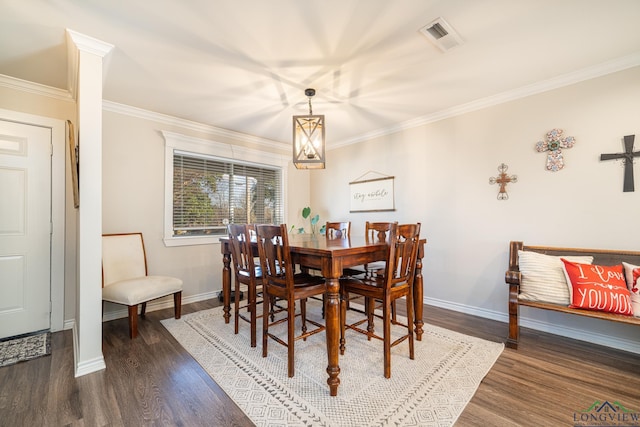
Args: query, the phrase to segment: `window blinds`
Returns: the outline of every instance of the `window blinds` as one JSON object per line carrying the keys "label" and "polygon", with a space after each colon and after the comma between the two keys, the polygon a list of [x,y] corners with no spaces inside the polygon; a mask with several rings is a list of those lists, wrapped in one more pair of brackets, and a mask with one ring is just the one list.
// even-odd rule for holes
{"label": "window blinds", "polygon": [[226,234],[226,223],[265,223],[280,224],[282,219],[281,170],[255,165],[238,163],[175,150],[173,158],[173,222],[174,236],[193,235]]}

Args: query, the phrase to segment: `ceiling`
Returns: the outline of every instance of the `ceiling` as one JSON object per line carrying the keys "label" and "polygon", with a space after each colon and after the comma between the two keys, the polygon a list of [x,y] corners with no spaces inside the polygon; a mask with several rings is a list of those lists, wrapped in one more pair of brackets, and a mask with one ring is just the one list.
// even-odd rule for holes
{"label": "ceiling", "polygon": [[[66,28],[114,45],[105,62],[104,99],[109,101],[288,144],[291,139],[292,115],[309,112],[304,88],[316,88],[312,112],[325,115],[328,148],[439,117],[493,99],[530,93],[640,64],[640,0],[627,0],[165,0],[129,1],[119,0],[0,0],[0,74],[61,89],[67,89],[67,65]],[[444,53],[417,30],[439,17],[446,19],[464,43]]]}

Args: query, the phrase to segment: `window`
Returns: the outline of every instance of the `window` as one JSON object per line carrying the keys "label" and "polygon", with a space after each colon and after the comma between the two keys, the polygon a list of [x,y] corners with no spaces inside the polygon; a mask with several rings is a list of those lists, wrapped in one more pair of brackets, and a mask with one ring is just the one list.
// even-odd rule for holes
{"label": "window", "polygon": [[[226,234],[226,225],[230,223],[285,223],[284,213],[286,173],[290,159],[288,155],[253,149],[196,138],[162,130],[165,141],[165,190],[164,241],[166,246],[176,246],[219,243],[219,237]],[[269,144],[255,139],[253,143]]]}
{"label": "window", "polygon": [[272,168],[239,163],[175,150],[173,158],[173,236],[181,236],[226,235],[226,225],[230,223],[281,223],[282,204],[280,171]]}

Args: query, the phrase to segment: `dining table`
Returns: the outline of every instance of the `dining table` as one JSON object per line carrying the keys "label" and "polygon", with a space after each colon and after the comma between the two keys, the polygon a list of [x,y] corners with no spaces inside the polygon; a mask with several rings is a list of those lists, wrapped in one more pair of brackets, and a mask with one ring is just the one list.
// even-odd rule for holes
{"label": "dining table", "polygon": [[[364,236],[354,236],[347,238],[329,239],[322,235],[304,234],[290,234],[289,239],[290,250],[294,262],[302,267],[317,270],[325,279],[326,286],[325,299],[326,344],[328,363],[326,370],[328,377],[327,381],[330,391],[330,396],[337,396],[340,381],[339,376],[340,306],[340,279],[345,268],[354,267],[373,262],[386,260],[388,245],[384,242],[368,242]],[[419,342],[423,334],[423,288],[422,261],[426,239],[421,239],[419,247],[413,289],[415,337]],[[231,250],[227,236],[220,238],[223,260],[222,279],[223,313],[225,323],[229,323],[231,315]],[[257,257],[257,243],[251,244]]]}

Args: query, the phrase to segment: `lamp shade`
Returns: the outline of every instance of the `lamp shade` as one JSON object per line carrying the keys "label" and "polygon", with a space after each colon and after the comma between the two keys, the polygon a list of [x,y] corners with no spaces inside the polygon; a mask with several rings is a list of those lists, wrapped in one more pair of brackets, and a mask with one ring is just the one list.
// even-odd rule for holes
{"label": "lamp shade", "polygon": [[296,168],[301,169],[325,169],[325,120],[324,115],[311,115],[293,115],[293,162]]}

